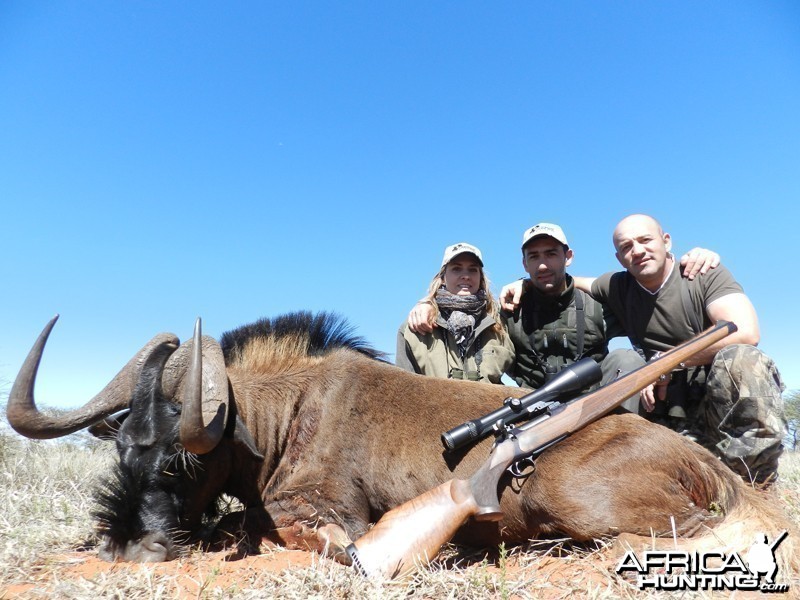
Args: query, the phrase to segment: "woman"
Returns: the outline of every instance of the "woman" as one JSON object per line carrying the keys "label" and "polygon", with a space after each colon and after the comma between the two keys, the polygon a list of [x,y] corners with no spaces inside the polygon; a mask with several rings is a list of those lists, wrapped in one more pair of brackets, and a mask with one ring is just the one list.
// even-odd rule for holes
{"label": "woman", "polygon": [[406,370],[434,377],[460,379],[499,384],[503,373],[513,365],[514,355],[513,346],[499,319],[498,306],[489,289],[489,283],[484,273],[481,251],[476,247],[465,242],[446,247],[440,270],[431,282],[428,294],[422,302],[431,304],[434,309],[435,328],[429,333],[414,333],[405,322],[398,332],[396,364]]}

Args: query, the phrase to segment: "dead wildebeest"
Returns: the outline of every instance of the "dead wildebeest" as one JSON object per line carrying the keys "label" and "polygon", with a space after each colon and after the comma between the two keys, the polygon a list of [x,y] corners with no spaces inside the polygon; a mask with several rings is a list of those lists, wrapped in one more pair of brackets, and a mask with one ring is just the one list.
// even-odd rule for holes
{"label": "dead wildebeest", "polygon": [[[468,476],[487,458],[489,441],[450,455],[443,454],[439,434],[459,423],[497,408],[507,395],[521,395],[523,390],[413,375],[384,362],[342,320],[327,314],[298,313],[258,322],[225,334],[219,342],[203,336],[201,353],[193,353],[200,335],[180,346],[174,334],[160,334],[147,344],[99,395],[82,408],[58,418],[41,415],[34,405],[33,384],[41,355],[55,318],[44,330],[18,375],[8,402],[8,419],[16,430],[32,439],[58,437],[102,421],[115,432],[120,465],[99,492],[98,528],[104,540],[100,555],[108,560],[159,561],[174,559],[187,545],[201,537],[222,493],[235,497],[248,508],[236,518],[253,541],[270,540],[290,547],[316,550],[347,561],[343,548],[388,510],[449,479]],[[672,432],[631,414],[606,416],[544,452],[537,460],[535,475],[511,485],[510,476],[501,482],[502,523],[467,523],[458,540],[473,546],[520,542],[552,534],[584,540],[621,534],[672,535],[672,517],[678,536],[694,536],[709,531],[730,544],[748,544],[757,530],[774,534],[787,526],[778,509],[742,482],[706,450]]]}

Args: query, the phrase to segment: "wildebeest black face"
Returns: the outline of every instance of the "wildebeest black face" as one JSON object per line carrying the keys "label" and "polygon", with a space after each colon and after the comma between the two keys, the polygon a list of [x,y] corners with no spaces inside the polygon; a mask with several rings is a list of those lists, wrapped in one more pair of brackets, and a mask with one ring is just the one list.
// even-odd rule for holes
{"label": "wildebeest black face", "polygon": [[100,532],[104,539],[100,554],[102,559],[144,562],[171,560],[179,555],[186,544],[199,539],[205,516],[212,521],[216,507],[216,499],[220,495],[230,465],[223,447],[213,452],[213,456],[199,456],[185,452],[173,437],[154,447],[125,452],[127,459],[123,458],[97,491],[96,497],[99,507],[95,512]]}
{"label": "wildebeest black face", "polygon": [[100,553],[102,559],[147,562],[170,560],[178,556],[187,545],[197,539],[205,521],[214,516],[218,498],[223,491],[230,472],[235,441],[227,435],[209,452],[201,455],[188,452],[180,441],[180,423],[181,405],[164,396],[161,380],[164,366],[174,347],[165,346],[155,350],[146,362],[130,403],[130,411],[116,422],[116,443],[120,461],[113,472],[103,483],[97,494],[98,508],[95,512],[104,541]]}

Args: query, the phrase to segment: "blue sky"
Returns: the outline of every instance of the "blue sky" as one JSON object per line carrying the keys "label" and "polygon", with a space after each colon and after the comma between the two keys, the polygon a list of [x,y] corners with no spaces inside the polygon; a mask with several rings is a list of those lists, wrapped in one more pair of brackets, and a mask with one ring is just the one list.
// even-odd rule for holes
{"label": "blue sky", "polygon": [[626,214],[643,211],[660,219],[680,252],[697,245],[718,250],[759,310],[763,349],[775,358],[790,390],[800,388],[800,371],[792,345],[798,337],[796,234],[800,193],[800,7],[796,2],[231,2],[5,2],[0,3],[0,195],[4,226],[0,241],[0,392],[7,391],[37,334],[54,313],[62,314],[46,350],[36,389],[40,404],[74,407],[93,395],[156,333],[167,330],[188,338],[196,315],[203,316],[205,333],[215,335],[258,318],[300,309],[337,311],[378,348],[394,353],[396,329],[437,270],[445,244],[466,240],[481,247],[494,288],[523,275],[518,247],[523,229],[543,220],[562,224],[577,255],[571,273],[592,276],[618,268],[611,243],[612,228]]}

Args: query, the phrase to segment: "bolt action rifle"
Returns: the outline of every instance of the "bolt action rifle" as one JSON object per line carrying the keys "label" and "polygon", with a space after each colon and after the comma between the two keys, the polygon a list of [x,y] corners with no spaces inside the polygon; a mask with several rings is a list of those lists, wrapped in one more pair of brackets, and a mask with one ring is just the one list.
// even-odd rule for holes
{"label": "bolt action rifle", "polygon": [[601,381],[602,371],[598,363],[593,358],[584,358],[564,368],[541,387],[521,397],[508,397],[503,402],[503,406],[479,418],[468,421],[442,434],[441,439],[446,450],[451,451],[483,438],[493,431],[500,434],[503,429],[517,421],[545,417],[561,404],[560,398],[579,392]]}
{"label": "bolt action rifle", "polygon": [[507,468],[548,447],[613,410],[629,397],[673,370],[694,355],[736,331],[736,324],[721,320],[713,327],[633,371],[594,391],[557,407],[541,418],[514,428],[505,428],[493,447],[488,459],[469,479],[452,479],[384,514],[373,528],[346,548],[355,568],[363,575],[390,578],[402,576],[431,561],[464,523],[471,517],[478,521],[498,521],[503,518],[498,495],[499,480]]}

